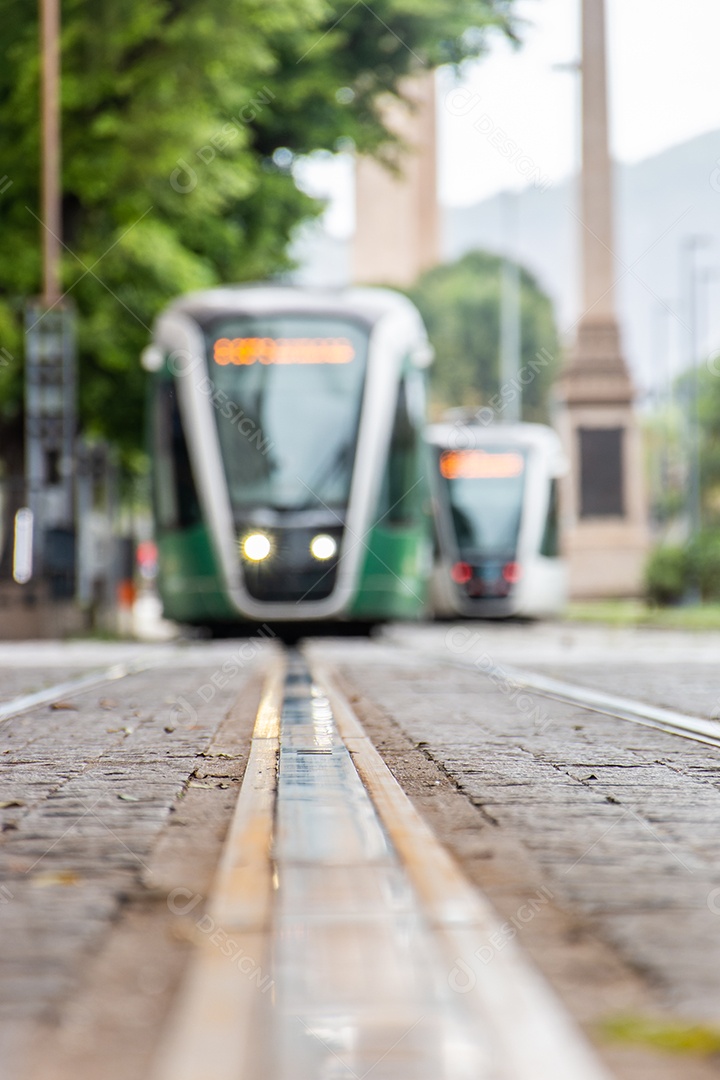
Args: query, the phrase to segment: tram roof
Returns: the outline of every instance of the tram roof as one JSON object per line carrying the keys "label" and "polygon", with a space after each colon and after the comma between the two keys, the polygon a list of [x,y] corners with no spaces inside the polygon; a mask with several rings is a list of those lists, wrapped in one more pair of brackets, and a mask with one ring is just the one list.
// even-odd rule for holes
{"label": "tram roof", "polygon": [[426,429],[426,441],[441,447],[459,450],[487,446],[512,444],[543,449],[552,452],[560,452],[561,444],[557,433],[549,426],[537,423],[505,423],[499,422],[486,425],[469,423],[459,420],[455,422],[443,422],[429,425]]}
{"label": "tram roof", "polygon": [[272,313],[293,314],[329,314],[359,318],[372,324],[391,312],[417,312],[413,304],[403,295],[389,289],[368,287],[356,287],[333,290],[259,283],[231,286],[225,286],[189,294],[174,301],[166,311],[188,314],[201,323],[223,314],[245,315],[252,316]]}

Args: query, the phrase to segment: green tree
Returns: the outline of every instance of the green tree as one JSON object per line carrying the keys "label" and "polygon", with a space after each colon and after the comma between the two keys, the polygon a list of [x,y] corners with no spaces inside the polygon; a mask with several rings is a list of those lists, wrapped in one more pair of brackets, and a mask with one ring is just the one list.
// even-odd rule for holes
{"label": "green tree", "polygon": [[[63,286],[79,311],[80,403],[84,426],[119,441],[129,452],[140,445],[143,379],[137,359],[155,314],[175,294],[220,283],[267,277],[288,267],[286,246],[296,224],[323,208],[296,189],[292,174],[293,157],[318,148],[336,149],[340,140],[352,139],[362,151],[380,152],[392,142],[382,125],[379,98],[398,92],[399,79],[411,71],[478,55],[492,26],[512,35],[509,19],[512,0],[381,0],[349,6],[340,0],[134,0],[64,0],[62,33],[63,227]],[[20,299],[40,291],[37,5],[18,0],[0,0],[6,60],[0,71],[0,162],[7,181],[0,182],[4,253],[0,265],[0,344],[13,359],[0,367],[0,439],[18,443],[22,394]]]}
{"label": "green tree", "polygon": [[720,529],[720,355],[710,358],[698,368],[696,379],[686,370],[674,382],[672,400],[655,409],[645,420],[645,437],[650,475],[656,481],[651,487],[655,496],[655,516],[660,525],[668,525],[679,518],[688,517],[688,500],[692,425],[699,421],[700,455],[700,484],[703,526],[713,529]]}
{"label": "green tree", "polygon": [[[489,406],[501,416],[507,395],[517,392],[515,388],[500,386],[500,317],[502,258],[486,252],[474,250],[455,262],[432,269],[424,274],[409,294],[424,317],[437,356],[431,372],[434,411],[454,405]],[[559,364],[559,349],[551,302],[528,271],[520,268],[522,418],[546,423],[548,419],[548,393]]]}

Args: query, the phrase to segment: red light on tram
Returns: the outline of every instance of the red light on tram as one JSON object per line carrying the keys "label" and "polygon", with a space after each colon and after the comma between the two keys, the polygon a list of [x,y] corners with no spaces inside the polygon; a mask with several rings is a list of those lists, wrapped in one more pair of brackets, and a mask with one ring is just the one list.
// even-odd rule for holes
{"label": "red light on tram", "polygon": [[465,562],[456,562],[451,569],[451,576],[453,581],[458,584],[467,584],[472,578],[473,574],[471,566]]}
{"label": "red light on tram", "polygon": [[522,568],[518,562],[508,562],[503,566],[502,573],[503,579],[509,584],[516,584],[522,578]]}

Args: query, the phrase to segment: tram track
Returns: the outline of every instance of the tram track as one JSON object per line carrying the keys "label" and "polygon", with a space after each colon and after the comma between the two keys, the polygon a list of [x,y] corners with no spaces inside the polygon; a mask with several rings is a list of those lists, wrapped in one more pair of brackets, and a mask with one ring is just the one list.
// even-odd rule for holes
{"label": "tram track", "polygon": [[156,1061],[153,1080],[193,1080],[212,1073],[216,1080],[315,1080],[320,1075],[376,1076],[392,1080],[599,1080],[606,1075],[545,982],[517,948],[508,946],[487,969],[473,959],[479,946],[502,922],[484,897],[473,888],[421,818],[366,735],[359,720],[316,647],[301,652],[290,650],[272,664],[257,717],[249,762],[207,910],[211,922],[271,980],[272,994],[264,994],[211,936],[197,943]]}
{"label": "tram track", "polygon": [[15,717],[39,707],[53,704],[65,698],[72,698],[90,690],[148,670],[154,665],[150,662],[138,660],[126,663],[116,663],[101,670],[58,683],[39,691],[27,694],[19,695],[7,702],[0,704],[0,725]]}
{"label": "tram track", "polygon": [[[170,1006],[165,1034],[148,1036],[146,1062],[155,1046],[159,1051],[144,1080],[194,1080],[212,1074],[215,1080],[315,1080],[319,1076],[377,1076],[379,1080],[592,1080],[606,1076],[571,1019],[518,946],[500,935],[509,916],[486,877],[474,876],[475,888],[415,810],[390,770],[406,777],[375,725],[359,686],[384,666],[372,700],[394,717],[403,716],[401,667],[411,673],[429,667],[428,659],[489,677],[497,693],[473,680],[440,675],[435,705],[422,715],[439,717],[454,681],[492,706],[505,692],[532,693],[628,720],[636,713],[653,713],[635,722],[716,746],[720,741],[712,722],[509,665],[457,658],[396,641],[362,644],[355,677],[347,679],[348,644],[309,640],[300,649],[274,648],[261,661],[250,696],[242,691],[244,749],[255,717],[250,756],[212,888],[184,876],[171,878],[193,910],[177,933],[191,943],[184,981]],[[127,653],[119,662],[0,705],[0,721],[158,666],[153,655],[142,665]],[[428,819],[445,843],[454,847],[441,813]],[[487,941],[502,941],[489,964]],[[703,731],[686,730],[686,722],[709,726]],[[487,888],[506,921],[484,896]],[[517,906],[526,902],[526,889],[518,894]],[[168,673],[181,665],[165,659]],[[584,1028],[586,1016],[571,1008]],[[419,787],[405,784],[413,798]]]}
{"label": "tram track", "polygon": [[538,673],[512,667],[495,667],[494,674],[500,673],[522,687],[540,694],[548,698],[575,705],[606,715],[720,748],[720,725],[715,721],[618,695],[612,694]]}
{"label": "tram track", "polygon": [[462,657],[450,656],[442,650],[421,648],[406,642],[401,634],[394,630],[388,637],[388,643],[416,659],[420,656],[425,659],[464,671],[473,671],[490,679],[503,692],[531,691],[549,699],[571,705],[577,705],[589,711],[623,720],[707,745],[720,747],[720,721],[645,701],[606,691],[518,666],[511,663],[495,662],[485,649],[479,657],[467,656]]}
{"label": "tram track", "polygon": [[[475,672],[492,680],[502,690],[509,691],[525,690],[539,694],[544,697],[674,735],[720,748],[720,722],[629,697],[614,694],[579,683],[575,683],[509,664],[492,662],[487,653],[476,659],[445,656],[435,651],[421,650],[426,657],[447,666]],[[390,640],[398,648],[417,657],[418,649],[405,643],[393,636]]]}

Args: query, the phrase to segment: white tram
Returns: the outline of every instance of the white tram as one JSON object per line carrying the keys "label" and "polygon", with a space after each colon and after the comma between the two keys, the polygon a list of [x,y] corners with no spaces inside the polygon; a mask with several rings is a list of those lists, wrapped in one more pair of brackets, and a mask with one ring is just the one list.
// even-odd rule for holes
{"label": "white tram", "polygon": [[550,427],[529,423],[483,426],[458,422],[430,425],[426,436],[431,452],[436,554],[431,593],[434,612],[439,616],[540,618],[556,615],[563,609],[567,598],[567,575],[559,544],[558,481],[568,468],[558,437]]}

